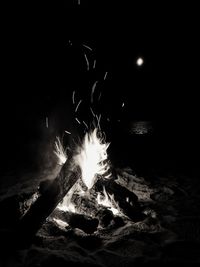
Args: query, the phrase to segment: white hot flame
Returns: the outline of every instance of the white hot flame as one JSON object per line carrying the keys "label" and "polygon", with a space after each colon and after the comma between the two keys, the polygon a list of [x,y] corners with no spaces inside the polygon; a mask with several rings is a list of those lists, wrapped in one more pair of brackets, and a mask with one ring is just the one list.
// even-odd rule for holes
{"label": "white hot flame", "polygon": [[94,129],[94,130],[88,133],[86,133],[81,146],[79,149],[78,153],[75,158],[76,162],[80,167],[82,175],[82,179],[84,183],[87,187],[89,189],[91,189],[94,184],[97,177],[97,175],[101,175],[105,174],[108,170],[109,167],[107,161],[106,161],[108,156],[107,153],[107,149],[110,143],[106,143],[104,139],[100,137],[97,128]]}
{"label": "white hot flame", "polygon": [[62,201],[62,202],[58,204],[57,208],[62,211],[65,211],[66,213],[66,211],[74,213],[76,212],[75,206],[71,201],[73,195],[76,188],[76,183],[65,196]]}
{"label": "white hot flame", "polygon": [[110,210],[111,210],[114,215],[116,215],[120,213],[118,209],[112,204],[116,202],[115,201],[113,195],[109,195],[106,191],[104,186],[103,189],[103,196],[102,198],[100,193],[97,194],[97,200],[98,204],[108,208]]}
{"label": "white hot flame", "polygon": [[59,137],[56,137],[55,145],[55,149],[54,152],[56,155],[58,159],[58,163],[59,165],[63,165],[66,162],[67,158],[66,152],[63,146],[62,145],[62,144]]}

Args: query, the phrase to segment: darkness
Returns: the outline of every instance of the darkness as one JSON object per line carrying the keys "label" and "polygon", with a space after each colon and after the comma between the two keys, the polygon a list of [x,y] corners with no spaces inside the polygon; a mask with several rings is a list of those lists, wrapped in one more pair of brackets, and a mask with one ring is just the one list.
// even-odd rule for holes
{"label": "darkness", "polygon": [[[17,4],[3,7],[4,13],[2,28],[1,73],[2,71],[1,100],[1,133],[2,169],[36,167],[34,162],[39,152],[38,146],[44,141],[62,133],[66,129],[76,132],[82,131],[74,120],[74,115],[72,111],[72,92],[76,89],[77,97],[84,100],[80,108],[78,116],[88,121],[90,117],[88,110],[91,87],[98,79],[97,92],[102,92],[101,102],[93,106],[97,113],[102,113],[102,125],[111,144],[110,152],[114,162],[133,165],[143,171],[151,167],[164,168],[168,166],[174,167],[183,171],[196,169],[198,165],[196,154],[199,150],[199,104],[198,91],[199,83],[198,76],[199,62],[198,19],[194,6],[183,4],[174,5],[137,3],[110,1],[82,1],[80,6],[73,0],[65,2],[64,6],[49,4],[45,6],[29,5],[25,6]],[[134,136],[127,133],[131,121],[152,121],[154,131],[151,136]],[[91,65],[96,58],[96,69],[88,71],[85,59],[85,52]],[[144,65],[140,68],[135,63],[139,56],[144,57]],[[46,129],[45,122],[47,116],[52,124],[51,130]],[[103,81],[104,73],[108,72],[107,79]],[[88,50],[83,44],[88,45],[93,51]],[[106,123],[106,117],[111,119],[110,123]],[[125,103],[123,110],[120,106]]]}
{"label": "darkness", "polygon": [[[199,97],[199,9],[191,3],[148,3],[144,1],[67,0],[61,3],[7,3],[1,5],[1,66],[0,117],[1,126],[0,137],[1,158],[0,171],[0,209],[1,213],[0,230],[1,262],[8,262],[12,266],[49,266],[49,262],[57,266],[82,266],[83,259],[94,264],[86,266],[131,266],[141,263],[170,263],[199,262],[200,249],[199,206],[199,159],[200,143],[199,116],[200,112]],[[54,153],[56,136],[60,137],[66,147],[70,147],[72,152],[85,133],[83,121],[90,125],[93,119],[90,107],[101,119],[101,128],[105,133],[107,142],[111,142],[108,153],[111,164],[112,179],[102,182],[101,189],[104,185],[113,186],[109,192],[117,204],[124,204],[123,215],[128,210],[129,221],[113,215],[108,227],[90,231],[77,227],[76,223],[83,225],[79,215],[90,215],[84,205],[89,209],[93,198],[78,193],[76,207],[82,209],[81,214],[71,213],[75,223],[61,230],[56,221],[49,221],[49,218],[65,220],[62,212],[57,214],[51,213],[63,198],[80,176],[75,167],[71,175],[70,159],[61,168]],[[95,228],[104,217],[96,202],[98,183],[94,187],[95,210],[94,217],[99,216],[95,223]],[[140,56],[145,61],[141,67],[135,64]],[[91,93],[94,88],[93,103],[91,103]],[[72,103],[72,96],[75,92],[75,104]],[[81,99],[78,112],[74,111]],[[104,264],[98,265],[98,260]]]}

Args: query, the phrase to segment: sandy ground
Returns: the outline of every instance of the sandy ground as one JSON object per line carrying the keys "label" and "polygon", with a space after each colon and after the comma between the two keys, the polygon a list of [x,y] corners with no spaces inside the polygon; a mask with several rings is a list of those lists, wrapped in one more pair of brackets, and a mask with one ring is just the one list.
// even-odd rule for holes
{"label": "sandy ground", "polygon": [[[100,228],[93,234],[89,235],[78,229],[71,229],[70,227],[62,228],[50,217],[39,231],[35,240],[31,247],[27,249],[12,251],[8,249],[9,253],[1,256],[1,266],[84,266],[129,266],[154,263],[152,264],[188,263],[188,265],[194,263],[200,263],[200,209],[199,182],[197,178],[192,179],[187,176],[171,176],[163,177],[159,176],[143,177],[137,177],[130,168],[117,169],[118,177],[118,183],[135,193],[138,197],[143,213],[147,215],[144,220],[135,223],[128,219],[124,219],[125,225],[118,227],[111,225],[106,228]],[[16,178],[16,183],[11,185],[11,177],[7,177],[1,190],[0,198],[2,203],[7,206],[11,214],[13,205],[10,199],[14,199],[20,201],[20,196],[30,196],[36,189],[40,180],[41,181],[47,176],[48,173],[37,175],[37,180],[35,174],[23,176],[20,180]],[[49,172],[50,180],[57,171],[55,168],[53,173]],[[2,220],[2,223],[9,219],[5,216]],[[10,215],[10,220],[14,219],[14,215]],[[5,228],[5,224],[2,228],[1,233]]]}

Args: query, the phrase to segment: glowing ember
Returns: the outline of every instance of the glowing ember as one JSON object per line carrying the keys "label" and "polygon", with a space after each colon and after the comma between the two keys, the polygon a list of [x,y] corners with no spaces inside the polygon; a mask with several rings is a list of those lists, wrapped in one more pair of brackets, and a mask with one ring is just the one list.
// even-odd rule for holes
{"label": "glowing ember", "polygon": [[68,225],[69,224],[59,219],[53,218],[53,219],[62,229],[66,229],[64,228],[68,226]]}
{"label": "glowing ember", "polygon": [[54,152],[56,155],[58,159],[58,163],[59,165],[63,165],[66,162],[67,158],[66,152],[62,145],[61,141],[60,141],[59,137],[56,137],[55,145],[55,149]]}
{"label": "glowing ember", "polygon": [[105,174],[108,170],[109,167],[107,161],[106,161],[108,156],[107,153],[107,149],[110,143],[106,143],[102,137],[100,136],[100,132],[97,131],[97,127],[94,130],[88,133],[86,133],[81,147],[79,147],[78,153],[75,158],[77,164],[80,166],[82,174],[82,179],[84,183],[87,187],[89,189],[91,189],[94,184],[97,177],[97,175],[101,175]]}
{"label": "glowing ember", "polygon": [[[112,211],[114,215],[116,215],[120,213],[118,209],[115,207],[113,206],[117,206],[115,201],[113,195],[111,195],[107,194],[106,189],[105,191],[105,187],[103,187],[103,198],[102,198],[100,193],[98,193],[97,198],[97,200],[98,204],[108,208],[108,209]],[[115,205],[112,204],[115,203]]]}

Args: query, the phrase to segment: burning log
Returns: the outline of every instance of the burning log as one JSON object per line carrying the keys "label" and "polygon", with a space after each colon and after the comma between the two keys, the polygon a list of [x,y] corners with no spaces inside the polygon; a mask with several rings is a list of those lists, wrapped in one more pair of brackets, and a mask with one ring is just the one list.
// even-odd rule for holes
{"label": "burning log", "polygon": [[90,216],[84,214],[80,214],[67,211],[62,211],[58,209],[57,209],[52,213],[51,218],[56,221],[57,219],[58,221],[60,220],[65,223],[66,223],[72,228],[76,228],[80,229],[85,232],[85,233],[90,234],[94,233],[96,231],[99,224],[99,220],[97,218],[93,218]]}
{"label": "burning log", "polygon": [[135,194],[119,184],[113,179],[107,180],[103,179],[105,180],[99,180],[95,185],[97,191],[102,192],[104,187],[108,194],[113,196],[113,198],[121,212],[135,222],[143,220],[145,215],[141,212],[141,210],[140,206],[138,202],[138,198]]}
{"label": "burning log", "polygon": [[97,208],[97,204],[95,196],[91,195],[89,197],[87,196],[81,196],[77,194],[74,194],[71,200],[74,205],[75,205],[77,213],[84,214],[86,214],[94,218],[96,214]]}
{"label": "burning log", "polygon": [[115,218],[111,210],[106,209],[108,208],[102,207],[104,208],[99,208],[101,209],[97,212],[96,216],[99,220],[100,224],[100,226],[104,228],[110,225],[111,223],[114,219]]}
{"label": "burning log", "polygon": [[56,178],[52,181],[50,181],[46,184],[42,183],[39,189],[40,195],[36,201],[32,205],[25,215],[22,217],[16,230],[16,236],[21,242],[22,246],[30,245],[35,235],[45,221],[47,217],[51,214],[56,207],[63,198],[80,177],[80,171],[77,166],[76,170],[72,164],[69,159],[63,166],[60,172]]}
{"label": "burning log", "polygon": [[97,229],[99,222],[99,220],[98,219],[94,219],[86,215],[80,214],[72,214],[70,217],[68,222],[71,227],[74,228],[78,228],[84,231],[85,233],[90,234],[94,233]]}

